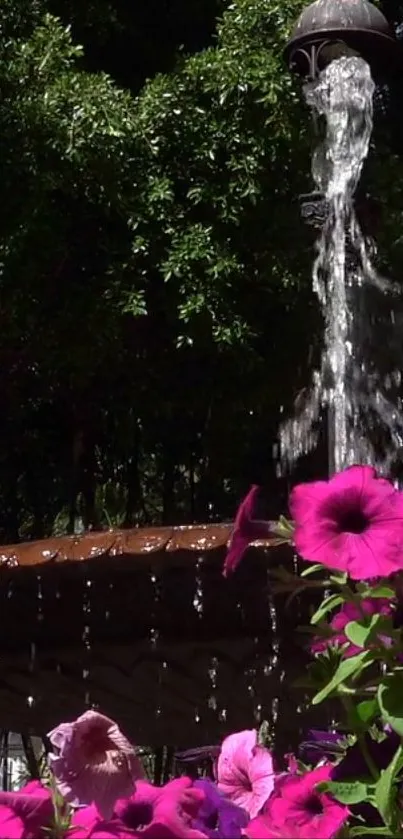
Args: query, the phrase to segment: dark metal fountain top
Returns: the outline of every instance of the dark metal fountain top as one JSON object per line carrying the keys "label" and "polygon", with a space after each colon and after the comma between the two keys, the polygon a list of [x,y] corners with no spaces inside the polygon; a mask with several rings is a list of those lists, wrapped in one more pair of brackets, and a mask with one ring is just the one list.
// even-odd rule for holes
{"label": "dark metal fountain top", "polygon": [[293,30],[284,52],[285,58],[289,67],[303,76],[313,78],[332,60],[343,55],[359,55],[369,63],[374,76],[385,78],[403,66],[401,47],[383,14],[369,0],[316,0],[302,12]]}

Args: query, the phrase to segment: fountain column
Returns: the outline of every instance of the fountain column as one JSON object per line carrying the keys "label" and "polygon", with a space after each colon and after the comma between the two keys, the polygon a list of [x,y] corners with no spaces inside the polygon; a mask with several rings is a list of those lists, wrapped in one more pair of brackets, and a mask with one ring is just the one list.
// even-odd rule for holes
{"label": "fountain column", "polygon": [[[316,0],[300,16],[284,52],[289,66],[305,78],[304,95],[315,115],[324,118],[325,136],[313,154],[312,173],[323,213],[313,272],[313,286],[322,306],[326,322],[325,345],[320,369],[314,374],[311,390],[300,415],[289,420],[281,429],[283,463],[289,466],[302,454],[307,453],[316,442],[318,422],[322,413],[327,412],[330,474],[356,462],[375,462],[370,440],[363,439],[361,416],[369,378],[360,354],[355,352],[356,324],[355,317],[357,295],[367,276],[373,281],[375,276],[355,213],[354,195],[368,151],[372,127],[372,101],[375,88],[371,73],[376,77],[387,69],[389,73],[400,63],[400,47],[382,13],[366,0]],[[351,248],[356,256],[350,261]],[[308,201],[305,206],[312,209],[312,202]]]}

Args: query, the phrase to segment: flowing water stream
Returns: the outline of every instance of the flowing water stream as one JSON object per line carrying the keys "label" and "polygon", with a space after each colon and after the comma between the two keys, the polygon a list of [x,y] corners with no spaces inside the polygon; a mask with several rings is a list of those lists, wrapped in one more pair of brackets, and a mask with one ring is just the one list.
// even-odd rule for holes
{"label": "flowing water stream", "polygon": [[[307,453],[316,445],[321,419],[327,419],[330,473],[355,463],[369,463],[386,472],[403,444],[403,422],[400,412],[400,367],[396,359],[400,356],[400,341],[395,348],[390,338],[391,329],[397,331],[394,300],[399,289],[379,276],[373,264],[375,248],[363,235],[354,208],[354,196],[369,148],[373,124],[373,96],[375,88],[368,63],[356,56],[341,58],[332,62],[315,81],[305,84],[305,97],[316,118],[324,122],[324,138],[315,150],[312,160],[312,172],[316,187],[326,200],[327,214],[316,247],[317,253],[313,268],[313,287],[319,299],[325,319],[325,336],[320,369],[313,373],[311,390],[300,411],[282,426],[280,434],[282,462],[287,469],[302,455]],[[379,339],[391,348],[387,361],[379,364]]]}

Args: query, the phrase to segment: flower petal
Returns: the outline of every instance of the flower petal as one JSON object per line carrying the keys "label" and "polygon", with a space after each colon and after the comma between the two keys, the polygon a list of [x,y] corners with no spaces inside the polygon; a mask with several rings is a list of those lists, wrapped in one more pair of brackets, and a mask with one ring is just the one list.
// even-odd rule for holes
{"label": "flower petal", "polygon": [[327,497],[328,491],[328,482],[324,481],[316,481],[318,482],[306,483],[295,486],[292,491],[289,498],[289,505],[290,513],[293,519],[300,524],[306,523],[317,509],[317,505]]}

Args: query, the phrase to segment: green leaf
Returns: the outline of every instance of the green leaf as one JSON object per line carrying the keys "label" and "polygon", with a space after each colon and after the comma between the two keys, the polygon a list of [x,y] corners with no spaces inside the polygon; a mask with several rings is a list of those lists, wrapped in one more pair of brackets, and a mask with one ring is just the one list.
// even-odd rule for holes
{"label": "green leaf", "polygon": [[390,836],[390,830],[385,827],[379,827],[373,828],[362,825],[363,826],[349,828],[348,835],[349,837],[364,836]]}
{"label": "green leaf", "polygon": [[379,585],[374,588],[370,588],[366,594],[364,595],[365,597],[393,599],[396,597],[396,592],[390,587],[386,585]]}
{"label": "green leaf", "polygon": [[327,792],[328,792],[338,801],[343,804],[350,805],[359,803],[367,799],[369,794],[367,785],[359,781],[354,781],[352,782],[327,782],[325,786]]}
{"label": "green leaf", "polygon": [[315,564],[313,565],[308,567],[303,570],[300,575],[302,577],[307,577],[319,571],[323,571],[324,570],[322,565],[320,564]]}
{"label": "green leaf", "polygon": [[363,648],[366,644],[371,635],[382,620],[384,616],[379,614],[375,614],[369,619],[364,619],[361,621],[350,621],[345,627],[344,631],[346,636],[355,646]]}
{"label": "green leaf", "polygon": [[378,700],[381,713],[384,722],[388,723],[399,736],[403,737],[403,678],[400,671],[395,672],[385,677],[378,689]]}
{"label": "green leaf", "polygon": [[294,522],[289,520],[281,514],[277,523],[277,524],[281,531],[281,534],[286,536],[291,539],[294,533],[295,527]]}
{"label": "green leaf", "polygon": [[380,777],[375,787],[375,802],[379,812],[386,826],[392,828],[396,795],[397,789],[393,786],[397,775],[403,764],[403,746],[400,745],[395,754],[387,769],[381,771]]}
{"label": "green leaf", "polygon": [[344,602],[342,596],[334,594],[325,600],[314,614],[311,619],[311,624],[315,625],[321,621],[325,616],[326,614],[337,606],[342,604]]}
{"label": "green leaf", "polygon": [[337,574],[332,574],[330,577],[330,581],[335,584],[341,586],[346,586],[348,580],[348,576],[347,573],[341,573]]}
{"label": "green leaf", "polygon": [[378,711],[378,703],[376,699],[372,699],[368,700],[364,700],[356,706],[356,713],[359,721],[365,725],[373,719],[377,715]]}
{"label": "green leaf", "polygon": [[345,660],[341,661],[335,673],[326,686],[313,697],[312,702],[313,706],[319,704],[330,694],[339,687],[349,678],[354,675],[358,675],[362,670],[372,662],[372,655],[367,651],[363,651],[357,655]]}

